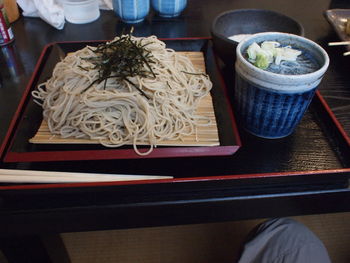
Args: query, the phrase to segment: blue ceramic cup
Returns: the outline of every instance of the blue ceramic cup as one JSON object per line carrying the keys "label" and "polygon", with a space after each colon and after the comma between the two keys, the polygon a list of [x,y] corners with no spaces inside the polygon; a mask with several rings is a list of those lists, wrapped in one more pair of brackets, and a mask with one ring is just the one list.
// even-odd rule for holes
{"label": "blue ceramic cup", "polygon": [[187,0],[151,0],[152,6],[155,11],[162,17],[169,17],[167,18],[175,17],[179,16],[186,6],[187,4]]}
{"label": "blue ceramic cup", "polygon": [[138,23],[143,21],[148,14],[150,9],[150,0],[113,0],[113,8],[116,14],[123,22],[128,23]]}
{"label": "blue ceramic cup", "polygon": [[[236,50],[237,57],[235,66],[236,76],[235,75],[234,107],[240,124],[249,132],[259,137],[274,139],[275,138],[282,138],[291,134],[302,118],[309,105],[320,82],[329,65],[329,58],[324,49],[314,42],[303,37],[285,33],[268,32],[253,35],[249,38],[239,43]],[[303,67],[291,67],[292,71],[287,74],[275,73],[261,69],[257,67],[247,60],[246,49],[254,42],[259,44],[265,41],[277,41],[283,46],[291,46],[292,48],[301,50],[304,57],[311,60],[316,66],[305,73]]]}

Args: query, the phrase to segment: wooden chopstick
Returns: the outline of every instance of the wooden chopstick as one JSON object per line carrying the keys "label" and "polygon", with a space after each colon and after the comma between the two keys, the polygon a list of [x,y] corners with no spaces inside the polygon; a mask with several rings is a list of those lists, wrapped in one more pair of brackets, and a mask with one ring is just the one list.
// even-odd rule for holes
{"label": "wooden chopstick", "polygon": [[[339,42],[330,42],[329,41],[328,46],[335,46],[346,45],[350,45],[350,41],[343,41]],[[347,56],[350,55],[350,51],[343,53],[343,56]]]}
{"label": "wooden chopstick", "polygon": [[165,179],[169,179],[174,178],[171,176],[164,176],[142,175],[113,174],[82,173],[70,172],[62,172],[42,171],[28,170],[6,169],[0,169],[0,183],[67,183],[90,182],[101,182],[124,181],[144,180]]}
{"label": "wooden chopstick", "polygon": [[331,46],[347,45],[350,45],[350,41],[343,41],[341,42],[329,42],[328,45]]}

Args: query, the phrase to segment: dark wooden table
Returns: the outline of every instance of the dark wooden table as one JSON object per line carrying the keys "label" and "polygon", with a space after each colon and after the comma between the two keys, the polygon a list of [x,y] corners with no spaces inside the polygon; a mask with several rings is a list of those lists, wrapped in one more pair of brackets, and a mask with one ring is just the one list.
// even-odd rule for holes
{"label": "dark wooden table", "polygon": [[[26,262],[23,255],[35,262],[55,261],[43,248],[49,244],[57,246],[58,242],[53,236],[58,233],[123,228],[199,223],[245,219],[350,211],[350,192],[348,188],[348,179],[350,172],[350,153],[348,145],[318,99],[314,102],[295,132],[287,138],[278,140],[265,140],[256,138],[240,130],[242,148],[233,156],[155,159],[123,160],[17,163],[0,162],[0,168],[76,172],[149,174],[172,175],[176,180],[151,181],[129,184],[86,184],[34,185],[0,184],[0,227],[1,247],[10,262]],[[250,0],[191,0],[181,17],[173,19],[161,19],[151,12],[145,22],[135,26],[134,34],[138,36],[156,35],[163,38],[210,37],[211,21],[221,12],[232,9],[245,8],[260,8],[278,11],[298,20],[305,27],[305,36],[317,42],[325,48],[330,56],[331,64],[320,89],[320,93],[344,129],[347,137],[350,132],[350,110],[346,110],[350,99],[350,78],[349,69],[350,57],[342,57],[343,47],[327,48],[327,42],[339,40],[337,36],[322,14],[325,10],[336,8],[350,8],[346,1],[319,0],[308,3],[304,1]],[[67,23],[60,32],[39,19],[22,17],[12,25],[16,41],[0,54],[0,141],[4,140],[24,91],[44,46],[51,42],[70,41],[109,40],[119,34],[126,26],[110,11],[102,11],[99,19],[91,24],[77,25]],[[221,67],[230,96],[233,86],[233,70]],[[6,52],[10,52],[11,60],[9,60]],[[60,263],[65,260],[61,253]]]}

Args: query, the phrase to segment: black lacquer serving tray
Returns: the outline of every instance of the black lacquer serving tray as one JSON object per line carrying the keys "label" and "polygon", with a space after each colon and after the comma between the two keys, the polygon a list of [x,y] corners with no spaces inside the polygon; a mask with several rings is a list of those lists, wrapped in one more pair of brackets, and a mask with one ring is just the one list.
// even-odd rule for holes
{"label": "black lacquer serving tray", "polygon": [[[347,134],[343,127],[320,92],[317,92],[309,109],[293,134],[285,138],[272,140],[258,138],[245,132],[237,122],[237,137],[227,134],[226,140],[228,146],[242,145],[235,154],[227,154],[207,156],[188,156],[184,158],[176,156],[165,158],[160,157],[144,159],[92,159],[88,161],[83,159],[66,161],[61,159],[46,162],[46,160],[31,162],[24,160],[17,159],[16,147],[21,147],[20,142],[17,146],[15,130],[20,126],[17,121],[13,125],[13,132],[9,133],[8,142],[4,148],[4,168],[10,168],[30,170],[116,174],[131,174],[173,176],[173,179],[100,183],[47,184],[4,184],[0,189],[61,189],[70,188],[115,186],[119,189],[120,185],[136,190],[144,185],[145,191],[157,192],[161,186],[175,191],[185,192],[192,196],[200,193],[206,189],[213,189],[219,193],[233,192],[237,195],[241,192],[252,191],[256,194],[260,193],[295,189],[294,184],[298,190],[313,189],[332,189],[347,186],[347,181],[350,171],[350,148]],[[206,67],[216,69],[218,64],[225,81],[226,91],[222,92],[222,97],[217,107],[223,107],[226,113],[232,103],[232,114],[234,115],[234,106],[232,102],[234,77],[234,69],[222,67],[212,53]],[[201,50],[203,46],[210,47],[210,39],[182,39],[180,40],[167,40],[174,48],[194,50]],[[320,88],[321,91],[332,85],[331,77],[325,77],[324,82]],[[257,183],[262,187],[249,190],[252,182]],[[234,132],[235,126],[230,122],[226,125]],[[216,81],[220,82],[220,75]]]}

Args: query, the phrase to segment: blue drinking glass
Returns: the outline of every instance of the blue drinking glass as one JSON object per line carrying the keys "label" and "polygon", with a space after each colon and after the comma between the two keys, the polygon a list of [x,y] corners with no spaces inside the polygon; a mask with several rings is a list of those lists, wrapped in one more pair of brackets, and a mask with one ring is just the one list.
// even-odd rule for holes
{"label": "blue drinking glass", "polygon": [[113,0],[113,8],[116,14],[123,22],[128,23],[138,23],[143,21],[148,14],[149,13],[150,5],[150,0]]}
{"label": "blue drinking glass", "polygon": [[179,16],[186,6],[187,4],[187,0],[151,0],[151,3],[154,10],[162,17],[169,17],[167,18],[175,17]]}

